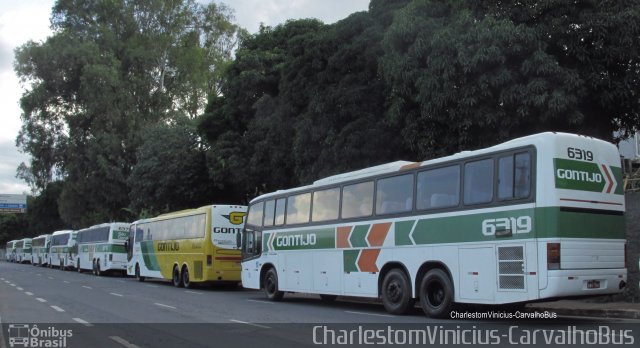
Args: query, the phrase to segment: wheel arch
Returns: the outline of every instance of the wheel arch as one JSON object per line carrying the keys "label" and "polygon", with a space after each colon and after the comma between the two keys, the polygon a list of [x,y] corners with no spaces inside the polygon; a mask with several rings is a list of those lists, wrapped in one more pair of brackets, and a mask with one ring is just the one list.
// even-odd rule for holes
{"label": "wheel arch", "polygon": [[[378,296],[382,296],[382,286],[385,277],[387,273],[393,269],[398,269],[402,271],[405,275],[409,281],[409,284],[413,284],[411,275],[406,266],[402,262],[398,261],[389,261],[384,265],[380,271],[378,276],[377,287],[377,292]],[[415,292],[416,294],[415,288],[412,287],[412,297],[415,297]]]}
{"label": "wheel arch", "polygon": [[420,286],[420,282],[427,272],[433,269],[440,269],[446,273],[450,280],[453,288],[452,289],[455,299],[455,292],[456,292],[454,279],[450,270],[443,262],[439,261],[427,261],[422,264],[416,273],[416,277],[413,283],[414,287],[414,293],[416,298],[418,298],[418,290]]}
{"label": "wheel arch", "polygon": [[259,281],[259,288],[262,289],[264,288],[264,278],[267,271],[272,268],[275,270],[277,275],[277,270],[275,266],[271,263],[269,262],[264,264],[261,267]]}

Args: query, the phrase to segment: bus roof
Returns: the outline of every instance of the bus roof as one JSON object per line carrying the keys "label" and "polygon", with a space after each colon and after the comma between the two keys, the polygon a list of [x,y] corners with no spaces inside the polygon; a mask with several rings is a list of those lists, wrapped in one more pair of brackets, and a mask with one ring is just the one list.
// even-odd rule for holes
{"label": "bus roof", "polygon": [[166,219],[177,217],[192,215],[201,213],[206,212],[207,209],[213,209],[217,207],[227,207],[246,208],[245,206],[235,205],[214,204],[212,205],[208,205],[197,208],[188,209],[162,214],[155,217],[140,219],[133,222],[130,224],[136,224]]}
{"label": "bus roof", "polygon": [[90,229],[102,227],[111,227],[115,225],[124,225],[129,226],[130,224],[131,223],[121,222],[111,222],[107,223],[104,223],[90,226],[90,227],[85,228],[78,230],[79,233]]}
{"label": "bus roof", "polygon": [[33,238],[34,240],[37,239],[41,239],[46,238],[51,236],[51,234],[44,234]]}
{"label": "bus roof", "polygon": [[346,182],[358,179],[376,176],[377,175],[398,172],[415,168],[466,158],[477,156],[502,150],[533,145],[537,147],[543,144],[547,144],[560,138],[586,138],[608,144],[606,141],[586,136],[559,132],[545,132],[517,138],[489,147],[476,150],[467,151],[463,151],[447,156],[420,162],[401,161],[397,161],[349,172],[339,174],[316,180],[313,184],[264,194],[254,198],[251,202],[264,199],[273,196],[306,190],[331,184]]}
{"label": "bus roof", "polygon": [[59,230],[61,231],[56,231],[51,235],[54,236],[64,234],[66,234],[75,232],[77,231],[71,230]]}

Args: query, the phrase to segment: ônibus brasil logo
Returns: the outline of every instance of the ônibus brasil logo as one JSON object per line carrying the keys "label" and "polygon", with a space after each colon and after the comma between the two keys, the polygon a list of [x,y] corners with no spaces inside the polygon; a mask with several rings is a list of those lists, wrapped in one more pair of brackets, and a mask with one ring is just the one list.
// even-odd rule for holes
{"label": "\u00f4nibus brasil logo", "polygon": [[10,324],[8,327],[8,335],[10,347],[27,347],[31,348],[38,347],[67,347],[67,340],[73,336],[72,330],[68,329],[57,329],[54,327],[40,328],[36,325],[31,326],[27,324]]}

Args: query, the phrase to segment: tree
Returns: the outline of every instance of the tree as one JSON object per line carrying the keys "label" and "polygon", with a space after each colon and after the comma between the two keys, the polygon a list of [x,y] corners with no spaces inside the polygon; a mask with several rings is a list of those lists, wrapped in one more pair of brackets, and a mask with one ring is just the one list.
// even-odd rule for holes
{"label": "tree", "polygon": [[129,201],[127,180],[136,162],[136,151],[141,143],[139,132],[149,124],[169,121],[177,114],[193,118],[202,111],[209,94],[219,93],[220,69],[231,57],[239,29],[230,22],[231,16],[227,7],[213,3],[205,6],[193,0],[133,0],[121,1],[99,0],[58,0],[53,8],[52,25],[55,34],[42,43],[28,42],[17,50],[15,70],[24,82],[31,85],[21,99],[23,125],[17,140],[18,145],[32,157],[31,164],[22,166],[24,177],[28,177],[24,170],[30,170],[36,190],[42,189],[57,176],[63,178],[64,184],[60,199],[60,212],[63,219],[75,226],[126,218]]}
{"label": "tree", "polygon": [[637,1],[617,2],[581,1],[569,4],[561,1],[489,2],[471,2],[415,0],[398,12],[385,36],[381,69],[391,88],[391,94],[387,117],[401,128],[406,144],[426,158],[493,144],[514,137],[547,130],[575,132],[611,140],[613,130],[619,129],[637,130],[640,110],[637,84],[638,78],[639,28],[627,23],[637,23],[640,13]]}
{"label": "tree", "polygon": [[209,180],[205,152],[191,120],[182,118],[171,124],[158,124],[151,126],[141,133],[144,142],[137,151],[137,161],[128,180],[129,185],[132,189],[129,194],[132,210],[136,212],[146,211],[151,214],[163,213],[215,203],[227,202],[228,196],[220,187],[216,187],[216,183]]}

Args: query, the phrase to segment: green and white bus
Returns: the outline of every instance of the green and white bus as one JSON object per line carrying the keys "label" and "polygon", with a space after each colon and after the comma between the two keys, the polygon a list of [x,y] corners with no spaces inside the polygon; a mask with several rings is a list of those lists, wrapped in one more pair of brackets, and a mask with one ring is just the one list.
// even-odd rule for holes
{"label": "green and white bus", "polygon": [[106,223],[89,227],[78,231],[77,238],[78,254],[76,258],[76,268],[79,273],[85,270],[91,270],[93,274],[100,276],[104,273],[117,271],[126,274],[127,260],[127,254],[125,248],[125,243],[129,236],[129,228],[130,224],[118,222]]}
{"label": "green and white bus", "polygon": [[63,270],[75,267],[75,262],[77,254],[77,248],[76,239],[77,231],[69,230],[60,230],[62,231],[57,231],[52,234],[50,247],[48,264],[50,268],[57,267]]}
{"label": "green and white bus", "polygon": [[428,317],[448,317],[455,303],[484,304],[522,303],[542,299],[620,293],[626,284],[624,211],[625,204],[619,155],[615,145],[594,138],[562,133],[543,133],[517,139],[488,148],[417,163],[401,161],[325,178],[307,186],[262,195],[251,201],[243,237],[242,283],[247,288],[264,289],[268,298],[279,301],[285,292],[316,293],[329,300],[341,295],[381,298],[386,310],[395,314],[405,313],[417,299]]}
{"label": "green and white bus", "polygon": [[8,262],[15,262],[15,248],[14,246],[17,241],[16,240],[12,240],[8,242],[7,242],[5,250],[5,260]]}
{"label": "green and white bus", "polygon": [[20,263],[24,263],[31,262],[31,246],[32,238],[24,238],[19,240],[14,244],[15,250],[15,258],[16,262]]}
{"label": "green and white bus", "polygon": [[243,228],[247,207],[231,205],[211,205],[195,209],[190,209],[162,215],[154,218],[140,220],[131,224],[128,246],[128,264],[127,273],[142,281],[147,277],[170,279],[176,287],[190,287],[197,283],[240,283],[240,264],[241,256],[237,240]]}
{"label": "green and white bus", "polygon": [[48,264],[49,256],[49,251],[51,238],[51,234],[44,234],[32,239],[31,260],[31,265],[40,265],[40,266]]}

